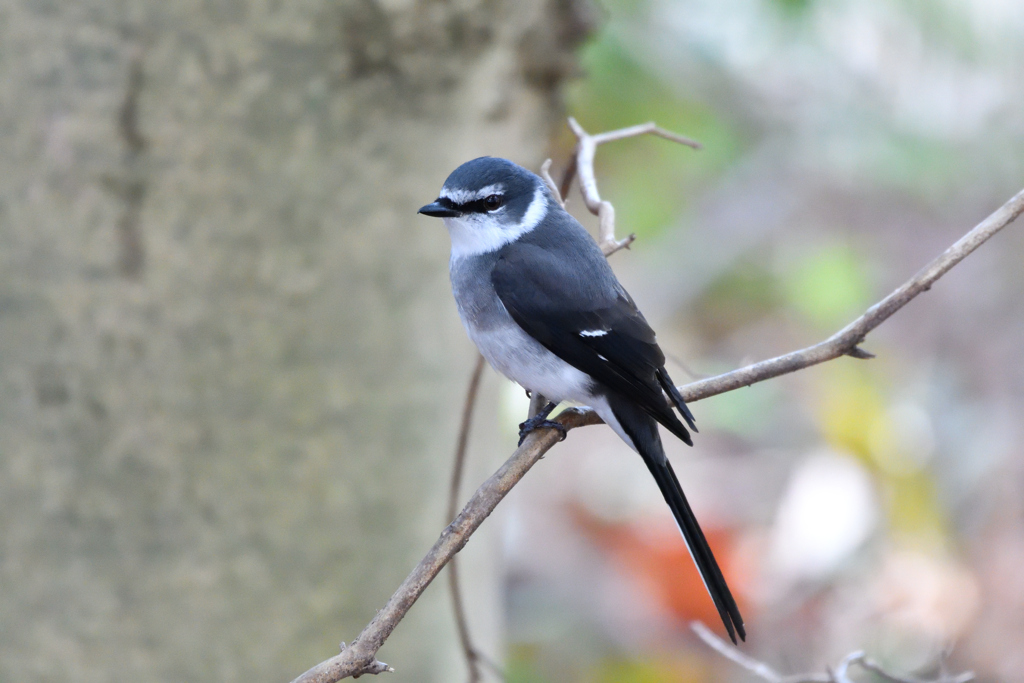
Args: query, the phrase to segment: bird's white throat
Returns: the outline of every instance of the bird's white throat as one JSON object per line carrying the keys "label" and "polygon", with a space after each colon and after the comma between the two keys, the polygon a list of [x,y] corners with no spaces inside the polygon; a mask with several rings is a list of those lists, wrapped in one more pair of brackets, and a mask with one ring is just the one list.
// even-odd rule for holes
{"label": "bird's white throat", "polygon": [[495,211],[486,214],[470,213],[462,216],[443,219],[450,236],[452,247],[451,256],[452,260],[494,251],[534,229],[546,215],[548,208],[547,198],[543,189],[538,186],[526,211],[518,222],[509,222],[503,221],[507,207],[502,207]]}

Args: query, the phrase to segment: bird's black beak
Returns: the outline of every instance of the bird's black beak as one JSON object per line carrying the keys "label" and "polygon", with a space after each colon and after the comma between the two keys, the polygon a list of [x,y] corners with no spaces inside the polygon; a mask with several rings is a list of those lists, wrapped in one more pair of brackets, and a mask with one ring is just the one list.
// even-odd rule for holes
{"label": "bird's black beak", "polygon": [[419,208],[418,213],[434,217],[457,217],[463,215],[458,211],[444,205],[439,200]]}

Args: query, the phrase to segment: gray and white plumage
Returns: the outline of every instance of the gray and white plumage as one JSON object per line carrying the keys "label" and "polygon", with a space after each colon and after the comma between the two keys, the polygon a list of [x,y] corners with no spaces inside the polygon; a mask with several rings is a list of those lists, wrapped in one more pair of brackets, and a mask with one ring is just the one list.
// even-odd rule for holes
{"label": "gray and white plumage", "polygon": [[731,638],[746,638],[742,618],[666,456],[656,427],[659,423],[687,444],[693,445],[687,426],[696,432],[693,417],[670,379],[653,331],[614,274],[598,246],[583,227],[555,201],[540,177],[505,159],[482,157],[463,164],[448,177],[436,201],[420,209],[420,213],[443,218],[451,238],[450,276],[458,312],[471,339],[493,367],[517,383],[556,402],[572,401],[591,406],[625,443],[642,456],[672,510],[692,556]]}

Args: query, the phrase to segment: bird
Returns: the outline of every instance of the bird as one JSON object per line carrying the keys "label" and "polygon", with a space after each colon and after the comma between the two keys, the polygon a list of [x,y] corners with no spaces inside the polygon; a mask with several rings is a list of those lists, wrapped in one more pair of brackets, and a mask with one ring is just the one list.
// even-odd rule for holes
{"label": "bird", "polygon": [[546,418],[564,400],[590,406],[630,448],[641,456],[674,516],[690,554],[731,640],[747,638],[741,614],[664,450],[658,429],[659,424],[688,445],[693,445],[689,430],[697,432],[694,417],[665,369],[665,357],[649,324],[612,270],[600,248],[584,227],[557,201],[542,178],[509,160],[485,156],[463,163],[447,177],[436,200],[420,208],[418,214],[442,218],[451,242],[449,273],[457,310],[469,337],[492,367],[530,392],[539,393],[550,401],[533,417],[521,424],[520,446],[529,432],[545,427],[566,431],[561,424]]}

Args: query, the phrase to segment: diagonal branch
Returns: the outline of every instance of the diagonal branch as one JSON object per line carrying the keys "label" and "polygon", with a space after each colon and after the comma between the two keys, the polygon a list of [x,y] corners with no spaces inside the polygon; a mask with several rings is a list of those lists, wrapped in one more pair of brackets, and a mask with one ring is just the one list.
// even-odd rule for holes
{"label": "diagonal branch", "polygon": [[[376,659],[377,652],[399,622],[442,568],[468,541],[470,537],[508,492],[561,437],[555,429],[543,429],[532,432],[501,468],[480,486],[456,518],[442,533],[439,539],[353,643],[339,654],[304,673],[292,683],[332,683],[346,677],[382,671]],[[904,284],[857,319],[825,341],[811,347],[680,387],[680,391],[687,402],[693,402],[846,355],[864,357],[858,346],[865,336],[915,297],[929,288],[935,281],[1024,211],[1024,194],[1022,190]],[[568,408],[555,418],[568,429],[600,423],[600,419],[590,409]]]}

